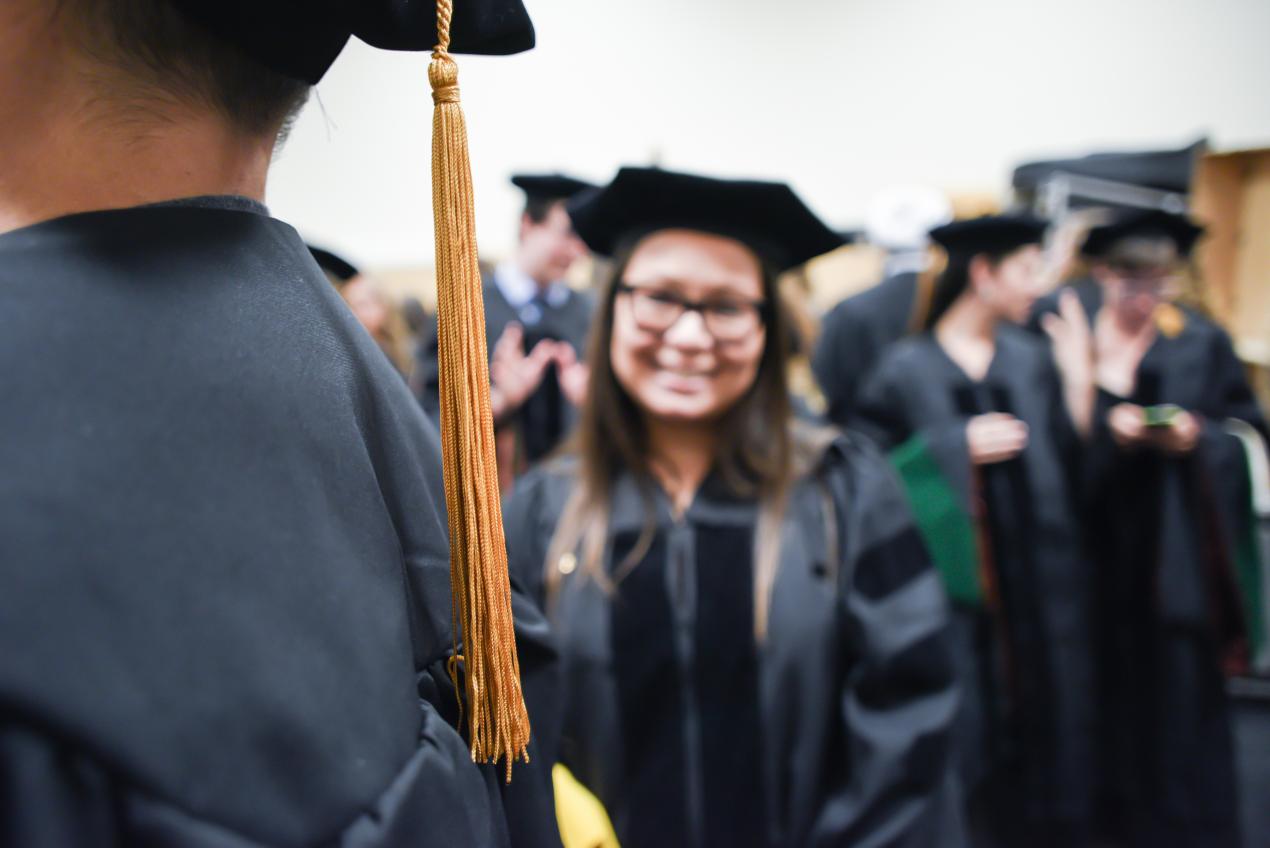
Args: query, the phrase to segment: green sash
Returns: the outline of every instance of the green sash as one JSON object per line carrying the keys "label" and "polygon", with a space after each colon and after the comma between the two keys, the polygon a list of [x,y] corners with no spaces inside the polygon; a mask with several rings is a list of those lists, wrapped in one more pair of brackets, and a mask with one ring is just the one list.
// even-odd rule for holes
{"label": "green sash", "polygon": [[890,459],[898,473],[913,511],[916,524],[941,575],[949,596],[955,602],[981,607],[984,600],[980,576],[979,552],[974,524],[959,496],[950,485],[922,436],[915,436],[891,452]]}
{"label": "green sash", "polygon": [[1226,430],[1242,442],[1246,460],[1244,467],[1249,495],[1245,506],[1246,513],[1236,525],[1242,529],[1234,540],[1234,568],[1253,666],[1260,674],[1270,672],[1270,637],[1266,595],[1270,576],[1267,571],[1259,536],[1259,524],[1261,515],[1267,512],[1267,505],[1257,508],[1258,498],[1266,502],[1270,483],[1270,477],[1265,447],[1258,432],[1245,422],[1229,419],[1226,423]]}

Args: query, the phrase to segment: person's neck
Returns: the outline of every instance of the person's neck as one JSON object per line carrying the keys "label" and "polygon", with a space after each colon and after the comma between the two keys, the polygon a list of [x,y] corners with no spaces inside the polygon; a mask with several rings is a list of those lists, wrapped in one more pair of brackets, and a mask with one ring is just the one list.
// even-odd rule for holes
{"label": "person's neck", "polygon": [[670,422],[647,420],[650,457],[650,467],[655,477],[670,499],[673,512],[679,517],[686,511],[713,465],[715,433],[711,424],[699,422]]}
{"label": "person's neck", "polygon": [[529,279],[534,282],[537,288],[538,292],[545,294],[557,280],[549,279],[544,280],[541,271],[530,262],[522,255],[518,254],[514,259],[514,263],[517,269]]}
{"label": "person's neck", "polygon": [[968,375],[975,379],[981,379],[986,374],[995,350],[995,331],[1000,318],[991,308],[971,292],[957,299],[937,322],[934,329],[935,337],[948,353]]}
{"label": "person's neck", "polygon": [[82,82],[76,89],[74,72],[48,71],[29,91],[0,89],[0,127],[0,232],[79,212],[122,208],[201,195],[240,195],[263,202],[267,170],[272,152],[272,138],[254,138],[235,131],[217,114],[166,104],[162,107],[124,106],[96,97]]}

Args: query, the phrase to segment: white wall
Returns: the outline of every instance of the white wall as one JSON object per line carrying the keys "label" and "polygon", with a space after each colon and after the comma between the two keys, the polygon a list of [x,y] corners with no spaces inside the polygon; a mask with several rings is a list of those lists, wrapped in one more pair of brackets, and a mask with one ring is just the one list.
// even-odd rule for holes
{"label": "white wall", "polygon": [[[656,156],[664,167],[720,174],[787,179],[834,226],[859,224],[871,192],[893,181],[922,180],[956,191],[1006,191],[1012,165],[1030,159],[1119,147],[1180,147],[1207,133],[1220,149],[1270,144],[1270,0],[576,0],[526,0],[539,34],[535,51],[510,58],[460,57],[460,83],[471,136],[482,253],[497,257],[512,245],[521,197],[505,180],[513,170],[566,170],[603,181],[622,163],[647,164]],[[389,54],[353,42],[321,84],[274,168],[268,200],[277,216],[294,223],[308,236],[375,267],[431,264],[429,159],[431,110],[425,55]]]}

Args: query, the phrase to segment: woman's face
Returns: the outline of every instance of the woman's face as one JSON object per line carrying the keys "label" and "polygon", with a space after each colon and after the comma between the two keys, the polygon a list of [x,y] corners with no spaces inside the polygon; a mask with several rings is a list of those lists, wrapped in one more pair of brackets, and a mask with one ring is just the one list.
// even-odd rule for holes
{"label": "woman's face", "polygon": [[767,340],[762,308],[764,296],[760,262],[750,249],[733,239],[691,230],[665,230],[651,234],[638,243],[627,264],[614,305],[610,355],[617,381],[648,417],[669,422],[707,422],[719,418],[737,403],[755,381]]}
{"label": "woman's face", "polygon": [[1044,283],[1042,251],[1038,245],[1027,245],[1007,255],[994,264],[985,262],[985,278],[980,285],[980,292],[993,307],[1002,319],[1021,324],[1025,322],[1036,299],[1044,293],[1040,290]]}

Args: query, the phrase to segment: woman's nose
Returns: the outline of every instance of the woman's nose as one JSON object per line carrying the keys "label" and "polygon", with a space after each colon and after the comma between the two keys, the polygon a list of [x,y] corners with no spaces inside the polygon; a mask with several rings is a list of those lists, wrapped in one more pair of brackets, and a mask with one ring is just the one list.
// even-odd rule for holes
{"label": "woman's nose", "polygon": [[714,338],[706,327],[703,314],[697,310],[687,309],[679,317],[665,332],[663,336],[666,343],[679,347],[704,349],[714,346]]}

